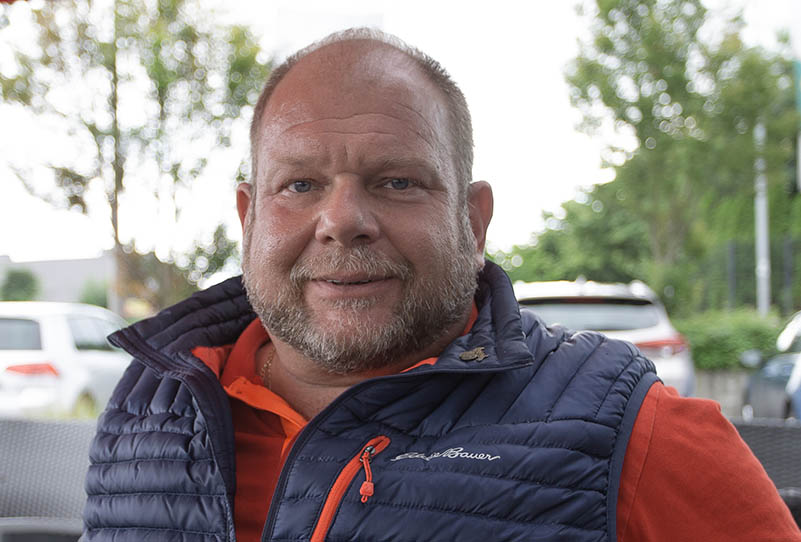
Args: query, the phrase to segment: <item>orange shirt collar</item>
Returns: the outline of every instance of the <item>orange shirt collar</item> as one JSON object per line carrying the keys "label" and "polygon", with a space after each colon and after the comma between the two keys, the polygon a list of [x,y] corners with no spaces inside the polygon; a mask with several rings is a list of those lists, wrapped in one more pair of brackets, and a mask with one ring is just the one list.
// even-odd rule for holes
{"label": "orange shirt collar", "polygon": [[[220,382],[227,394],[257,409],[273,413],[279,416],[284,424],[294,427],[285,427],[290,432],[295,432],[306,424],[307,420],[294,409],[281,397],[263,385],[260,377],[256,371],[256,352],[270,339],[258,318],[252,321],[240,335],[233,347],[214,348],[197,347],[191,351],[218,375]],[[226,349],[230,352],[224,360]]]}

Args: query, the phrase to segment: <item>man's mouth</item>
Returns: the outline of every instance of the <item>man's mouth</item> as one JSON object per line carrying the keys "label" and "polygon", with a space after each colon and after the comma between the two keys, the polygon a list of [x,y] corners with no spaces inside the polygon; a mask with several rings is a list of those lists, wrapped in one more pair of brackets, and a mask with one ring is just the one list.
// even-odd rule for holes
{"label": "man's mouth", "polygon": [[353,285],[366,284],[378,280],[385,280],[383,279],[366,279],[354,281],[343,280],[329,279],[322,279],[328,283],[338,285]]}

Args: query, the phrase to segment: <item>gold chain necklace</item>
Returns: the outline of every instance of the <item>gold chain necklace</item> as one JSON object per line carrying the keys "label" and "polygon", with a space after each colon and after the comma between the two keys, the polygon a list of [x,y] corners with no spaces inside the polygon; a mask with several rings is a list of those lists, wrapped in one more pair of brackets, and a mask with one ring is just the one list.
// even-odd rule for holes
{"label": "gold chain necklace", "polygon": [[272,390],[271,381],[271,367],[275,354],[275,347],[271,346],[266,358],[264,362],[261,366],[259,371],[259,375],[263,384],[265,384],[268,389]]}

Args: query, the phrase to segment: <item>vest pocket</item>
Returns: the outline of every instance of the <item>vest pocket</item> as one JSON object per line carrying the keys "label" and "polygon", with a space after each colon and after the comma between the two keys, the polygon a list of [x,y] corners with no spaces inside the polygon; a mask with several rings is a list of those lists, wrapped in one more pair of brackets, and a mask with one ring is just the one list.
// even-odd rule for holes
{"label": "vest pocket", "polygon": [[365,504],[374,493],[374,485],[372,479],[372,472],[370,461],[390,444],[390,438],[382,435],[374,438],[367,442],[356,455],[347,463],[338,476],[326,498],[322,511],[313,531],[311,542],[322,542],[326,535],[333,521],[336,512],[348,488],[356,476],[364,469],[365,477],[360,487],[361,502]]}

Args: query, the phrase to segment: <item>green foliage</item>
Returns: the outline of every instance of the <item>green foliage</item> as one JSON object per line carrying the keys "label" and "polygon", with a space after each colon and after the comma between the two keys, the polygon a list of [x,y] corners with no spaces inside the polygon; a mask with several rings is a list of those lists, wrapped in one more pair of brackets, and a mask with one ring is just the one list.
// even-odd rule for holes
{"label": "green foliage", "polygon": [[686,319],[673,319],[674,325],[689,341],[695,366],[700,369],[714,370],[729,369],[736,369],[740,367],[739,357],[744,351],[755,348],[767,353],[775,350],[775,344],[780,328],[777,317],[764,318],[754,311],[742,309],[729,312],[714,311],[702,313]]}
{"label": "green foliage", "polygon": [[259,61],[260,48],[245,27],[235,26],[229,29],[228,41],[231,47],[232,53],[227,71],[227,89],[226,100],[233,108],[240,109],[246,106],[254,104],[257,98],[257,94],[269,74],[270,66],[264,64]]}
{"label": "green foliage", "polygon": [[172,261],[163,261],[155,254],[151,252],[141,253],[136,251],[135,246],[126,246],[122,260],[124,268],[123,274],[124,278],[123,290],[127,296],[146,302],[152,312],[165,308],[186,298],[197,290],[197,286],[188,280],[186,272]]}
{"label": "green foliage", "polygon": [[[661,295],[671,313],[679,315],[726,306],[725,246],[728,241],[752,242],[754,163],[760,155],[765,159],[770,211],[770,230],[776,244],[786,237],[801,237],[801,198],[792,194],[794,139],[800,119],[794,103],[791,55],[785,44],[777,53],[746,46],[740,38],[741,20],[716,21],[720,29],[711,42],[700,39],[709,15],[700,0],[599,0],[585,3],[591,22],[591,39],[585,40],[566,73],[572,103],[582,114],[581,128],[590,134],[626,144],[609,144],[603,154],[606,166],[614,170],[615,180],[587,191],[575,201],[564,203],[559,214],[545,214],[546,229],[533,237],[531,244],[493,255],[518,280],[574,279],[580,275],[602,281],[644,280]],[[753,133],[758,122],[763,122],[768,133],[763,151],[756,147]],[[711,274],[711,259],[722,255],[724,267]]]}
{"label": "green foliage", "polygon": [[25,269],[9,269],[0,288],[0,299],[7,301],[27,301],[36,299],[39,292],[39,282],[36,276],[32,271]]}
{"label": "green foliage", "polygon": [[185,271],[189,283],[196,284],[203,278],[211,276],[223,270],[229,262],[238,258],[238,244],[228,238],[224,225],[219,225],[215,231],[210,242],[205,244],[196,244],[194,251],[187,255],[187,260],[178,265]]}
{"label": "green foliage", "polygon": [[[41,164],[16,163],[14,156],[2,157],[30,192],[55,205],[85,213],[100,199],[87,197],[95,187],[102,187],[110,213],[117,255],[122,254],[119,232],[120,214],[136,211],[122,207],[124,192],[132,186],[152,194],[152,206],[173,212],[177,222],[193,183],[204,171],[209,159],[231,160],[215,152],[230,145],[232,129],[247,133],[246,120],[270,68],[253,36],[245,27],[220,25],[214,12],[199,0],[113,0],[98,2],[91,0],[64,0],[38,4],[29,8],[37,47],[29,49],[8,40],[10,62],[0,62],[0,90],[3,102],[19,105],[64,127],[64,146],[81,149],[60,163],[49,163],[50,154],[44,152]],[[53,176],[51,185],[33,184],[33,167],[49,169]],[[243,174],[239,162],[230,163],[230,182]]]}
{"label": "green foliage", "polygon": [[108,285],[102,281],[89,280],[85,282],[80,295],[79,302],[98,306],[108,308]]}
{"label": "green foliage", "polygon": [[647,257],[647,226],[621,204],[626,198],[624,193],[613,191],[612,185],[598,185],[582,196],[582,201],[571,201],[561,204],[564,218],[560,220],[551,214],[544,215],[549,228],[535,238],[535,243],[530,246],[515,247],[508,253],[501,251],[490,256],[506,269],[512,280],[534,281],[549,280],[574,280],[581,275],[588,279],[606,282],[629,282],[644,275],[643,265]]}
{"label": "green foliage", "polygon": [[[585,43],[567,74],[573,103],[583,114],[585,130],[595,133],[604,120],[612,120],[615,131],[634,138],[637,147],[626,153],[610,145],[606,155],[617,176],[613,183],[628,194],[629,210],[648,224],[648,236],[653,260],[660,265],[674,265],[685,256],[694,256],[703,251],[710,240],[721,241],[734,237],[751,235],[753,222],[731,211],[752,210],[754,166],[758,153],[752,132],[760,119],[766,125],[768,136],[764,153],[773,197],[777,200],[787,187],[787,164],[793,157],[792,141],[800,120],[793,104],[791,65],[786,56],[744,46],[739,35],[742,24],[738,19],[723,22],[720,39],[712,44],[701,41],[698,31],[706,21],[706,11],[699,0],[599,1],[592,29],[595,42]],[[789,225],[785,218],[786,203],[774,213],[773,231],[786,231]]]}

